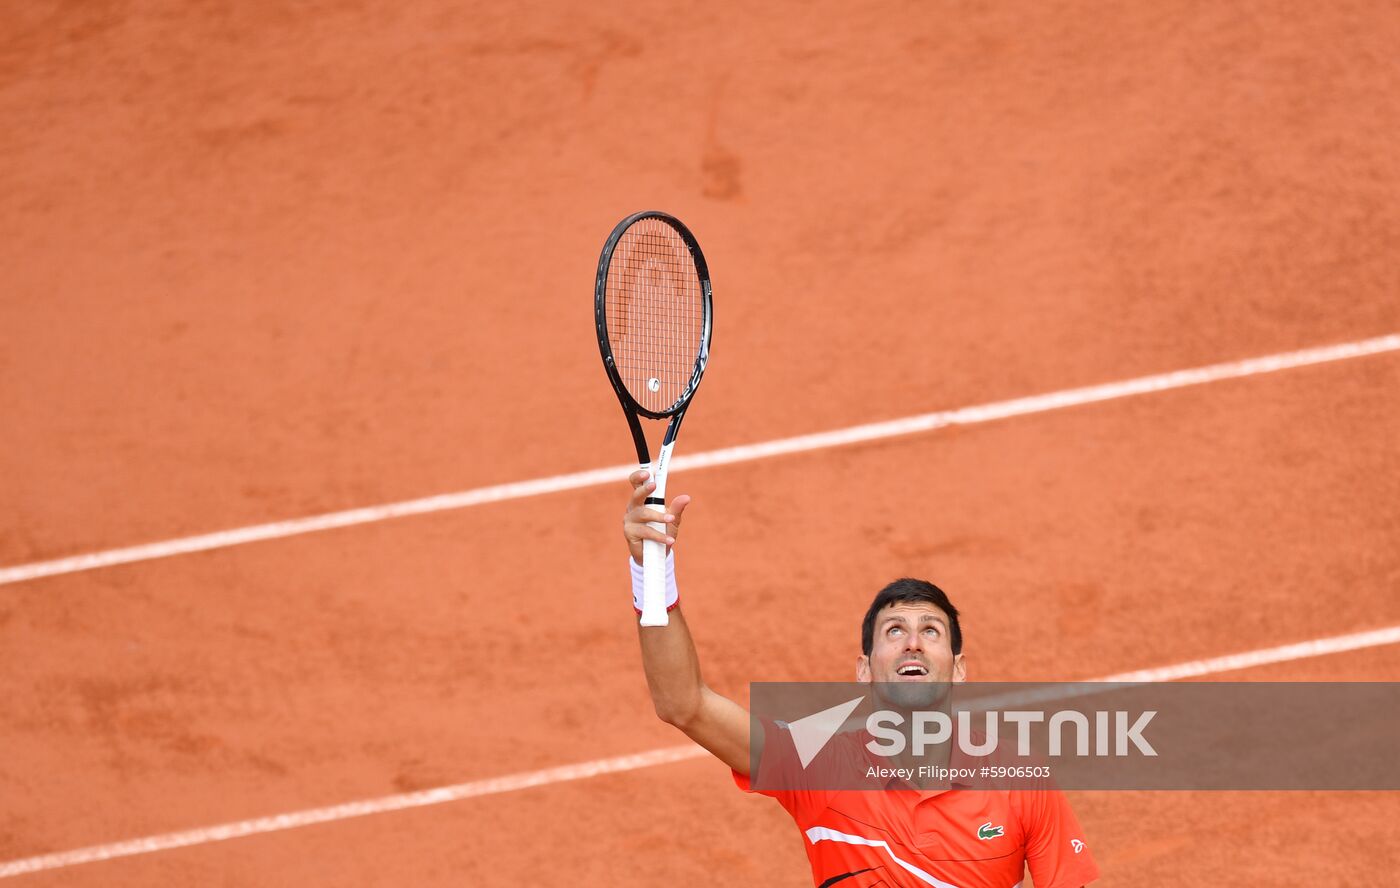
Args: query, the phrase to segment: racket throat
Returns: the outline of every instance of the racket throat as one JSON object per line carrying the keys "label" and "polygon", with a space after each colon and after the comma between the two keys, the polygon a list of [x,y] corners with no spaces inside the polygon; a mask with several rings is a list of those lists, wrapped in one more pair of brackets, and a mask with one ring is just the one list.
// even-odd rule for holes
{"label": "racket throat", "polygon": [[624,402],[623,406],[632,436],[637,454],[638,462],[642,468],[650,470],[651,466],[651,458],[644,431],[636,413]]}
{"label": "racket throat", "polygon": [[666,485],[671,453],[674,445],[673,441],[667,440],[661,447],[657,458],[654,463],[647,463],[642,466],[649,471],[656,487],[652,494],[645,499],[646,505],[665,505]]}

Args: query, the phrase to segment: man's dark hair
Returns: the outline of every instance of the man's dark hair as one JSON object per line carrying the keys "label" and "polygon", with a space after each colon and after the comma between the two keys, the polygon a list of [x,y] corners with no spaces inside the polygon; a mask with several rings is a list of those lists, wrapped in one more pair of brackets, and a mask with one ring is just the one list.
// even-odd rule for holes
{"label": "man's dark hair", "polygon": [[958,612],[941,588],[924,580],[909,578],[901,578],[890,583],[877,593],[864,618],[862,625],[862,651],[868,657],[872,651],[876,617],[888,605],[900,603],[926,603],[933,604],[945,613],[949,621],[951,651],[955,655],[961,654],[962,638]]}

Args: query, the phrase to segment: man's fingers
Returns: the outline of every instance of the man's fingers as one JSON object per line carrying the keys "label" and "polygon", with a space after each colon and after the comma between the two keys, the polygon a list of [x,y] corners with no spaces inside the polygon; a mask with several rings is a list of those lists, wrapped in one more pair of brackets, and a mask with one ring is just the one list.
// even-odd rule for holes
{"label": "man's fingers", "polygon": [[671,503],[669,509],[674,518],[674,523],[677,528],[680,526],[681,518],[683,512],[691,501],[690,495],[678,495]]}
{"label": "man's fingers", "polygon": [[652,529],[649,525],[642,525],[636,535],[636,539],[641,540],[650,540],[666,544],[668,546],[672,545],[675,541],[674,537],[669,535],[665,532]]}
{"label": "man's fingers", "polygon": [[642,504],[647,496],[656,488],[654,482],[649,481],[645,481],[635,488],[629,500],[629,507],[634,508]]}
{"label": "man's fingers", "polygon": [[685,495],[677,497],[668,507],[668,512],[664,513],[654,506],[646,506],[639,502],[634,502],[629,509],[625,516],[625,521],[629,523],[645,524],[652,522],[672,523],[678,527],[683,512],[689,503],[691,498]]}
{"label": "man's fingers", "polygon": [[661,523],[669,523],[674,521],[674,516],[668,515],[650,507],[630,509],[625,518],[628,523],[645,525],[652,522]]}
{"label": "man's fingers", "polygon": [[[628,538],[635,541],[651,540],[671,546],[676,542],[673,535],[678,528],[681,516],[692,499],[687,495],[676,496],[665,512],[657,508],[645,505],[645,500],[656,489],[649,470],[640,469],[631,473],[628,479],[633,488],[624,520],[624,531]],[[650,527],[653,523],[662,524],[664,528],[661,532]]]}

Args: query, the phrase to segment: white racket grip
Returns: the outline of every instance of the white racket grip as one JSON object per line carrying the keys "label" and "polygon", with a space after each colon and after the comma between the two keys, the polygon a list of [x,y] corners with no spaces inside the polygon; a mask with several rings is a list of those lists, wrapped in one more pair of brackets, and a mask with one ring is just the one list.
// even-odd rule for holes
{"label": "white racket grip", "polygon": [[[643,557],[644,585],[640,625],[646,627],[658,627],[668,625],[669,620],[666,604],[666,557],[665,544],[645,539]],[[665,525],[660,523],[648,523],[651,528],[664,532]]]}
{"label": "white racket grip", "polygon": [[[669,621],[666,605],[666,548],[664,543],[644,539],[643,556],[644,584],[642,610],[640,625],[646,627],[667,626]],[[649,507],[665,513],[666,508],[664,504],[669,457],[674,442],[663,444],[655,461],[647,467],[656,486],[649,496],[663,500],[663,504],[654,504]],[[666,534],[666,524],[659,522],[648,522],[650,529]]]}

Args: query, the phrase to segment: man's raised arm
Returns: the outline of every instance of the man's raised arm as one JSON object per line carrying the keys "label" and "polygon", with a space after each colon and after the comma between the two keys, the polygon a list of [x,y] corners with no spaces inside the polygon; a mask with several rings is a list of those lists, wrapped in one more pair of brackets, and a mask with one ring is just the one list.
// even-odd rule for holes
{"label": "man's raised arm", "polygon": [[[680,730],[739,773],[747,775],[750,769],[749,715],[743,707],[709,689],[703,682],[696,650],[678,601],[672,603],[670,589],[674,588],[673,564],[667,563],[669,620],[664,627],[638,627],[643,666],[657,716]],[[644,540],[649,539],[667,543],[668,563],[673,558],[670,547],[678,534],[681,516],[691,499],[685,495],[674,497],[664,518],[666,532],[653,531],[646,522],[663,522],[662,512],[648,508],[643,501],[654,487],[644,469],[629,476],[632,489],[623,529],[634,564],[640,567]],[[640,568],[634,570],[634,586],[638,586]],[[640,595],[634,595],[635,603],[639,604]]]}

